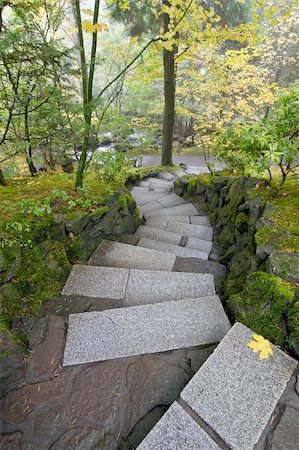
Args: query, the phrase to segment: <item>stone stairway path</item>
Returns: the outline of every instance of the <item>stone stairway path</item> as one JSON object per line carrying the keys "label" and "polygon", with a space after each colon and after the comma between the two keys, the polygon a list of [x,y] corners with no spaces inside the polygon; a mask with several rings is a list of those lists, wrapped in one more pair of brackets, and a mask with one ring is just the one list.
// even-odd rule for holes
{"label": "stone stairway path", "polygon": [[[151,450],[155,449],[164,450],[186,449],[219,450],[254,450],[263,432],[297,365],[296,361],[276,347],[272,346],[274,356],[260,362],[258,355],[250,350],[247,345],[252,338],[252,331],[241,324],[236,323],[195,375],[183,390],[178,401],[174,403],[138,447],[138,450]],[[287,442],[285,447],[280,450],[288,450]]]}
{"label": "stone stairway path", "polygon": [[[101,306],[100,311],[70,315],[64,358],[64,365],[73,365],[142,354],[159,352],[219,342],[226,334],[230,326],[220,300],[215,291],[214,277],[212,273],[193,273],[186,271],[174,272],[178,257],[183,258],[195,258],[199,261],[207,261],[212,245],[213,230],[207,217],[200,214],[196,207],[172,192],[173,181],[180,173],[162,172],[158,178],[149,177],[133,188],[132,193],[143,214],[149,216],[144,226],[140,226],[134,235],[129,237],[127,243],[102,241],[86,265],[74,265],[62,292],[65,297],[84,297],[92,299]],[[117,308],[102,311],[109,300],[113,300],[113,304]]]}
{"label": "stone stairway path", "polygon": [[[232,330],[220,300],[216,293],[214,276],[217,272],[219,264],[209,259],[212,249],[213,231],[208,217],[193,205],[172,192],[173,181],[183,173],[180,169],[174,172],[161,172],[158,177],[147,177],[131,190],[146,222],[132,235],[123,236],[122,242],[102,241],[86,265],[74,265],[62,292],[66,298],[86,297],[101,305],[100,311],[95,311],[70,315],[63,364],[67,366],[96,362],[220,343],[216,349],[182,392],[180,398],[169,409],[139,446],[139,450],[182,450],[201,449],[252,450],[260,437],[283,391],[295,368],[295,361],[275,348],[274,357],[260,364],[257,355],[246,346],[252,332],[240,324],[235,324]],[[110,310],[107,301],[112,299],[114,308]],[[191,167],[189,173],[199,170]]]}

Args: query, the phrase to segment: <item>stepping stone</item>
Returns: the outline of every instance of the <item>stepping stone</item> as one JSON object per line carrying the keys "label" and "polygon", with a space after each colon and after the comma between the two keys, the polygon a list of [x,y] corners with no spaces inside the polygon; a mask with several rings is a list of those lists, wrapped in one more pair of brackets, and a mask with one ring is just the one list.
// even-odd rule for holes
{"label": "stepping stone", "polygon": [[175,177],[173,173],[166,171],[162,171],[161,173],[160,171],[158,177],[164,179],[171,181],[174,180]]}
{"label": "stepping stone", "polygon": [[175,222],[169,221],[166,228],[167,231],[181,233],[184,235],[191,237],[199,238],[205,240],[212,241],[213,239],[213,228],[199,225],[187,224],[182,224]]}
{"label": "stepping stone", "polygon": [[185,200],[176,194],[174,193],[159,199],[159,204],[160,202],[162,206],[167,207],[171,207],[187,203]]}
{"label": "stepping stone", "polygon": [[198,175],[202,173],[210,173],[209,169],[205,166],[188,166],[186,170],[186,174],[194,175]]}
{"label": "stepping stone", "polygon": [[178,246],[180,243],[182,239],[182,235],[177,233],[168,232],[163,230],[147,226],[140,225],[134,235],[140,238],[148,238],[154,240],[168,243],[173,244]]}
{"label": "stepping stone", "polygon": [[178,178],[183,177],[187,174],[181,169],[178,169],[173,172]]}
{"label": "stepping stone", "polygon": [[70,273],[62,291],[62,295],[91,297],[96,298],[118,299],[122,299],[124,298],[129,275],[129,269],[120,268],[100,267],[84,265],[74,265]]}
{"label": "stepping stone", "polygon": [[186,248],[202,251],[209,253],[211,252],[212,246],[213,245],[212,241],[202,240],[201,240],[197,238],[188,237],[185,247]]}
{"label": "stepping stone", "polygon": [[253,450],[260,438],[282,394],[297,365],[296,361],[272,344],[273,356],[260,361],[258,353],[254,353],[247,345],[252,339],[253,332],[242,324],[237,322],[216,349],[181,393],[181,397],[206,424],[213,429],[232,450]]}
{"label": "stepping stone", "polygon": [[161,179],[159,178],[150,177],[145,179],[145,181],[147,181],[156,186],[173,187],[173,182],[171,182],[167,180]]}
{"label": "stepping stone", "polygon": [[220,450],[221,448],[216,443],[177,402],[174,402],[155,426],[136,449],[139,450]]}
{"label": "stepping stone", "polygon": [[159,204],[158,201],[153,201],[151,202],[150,202],[145,205],[140,207],[140,211],[141,215],[146,215],[155,211],[156,210],[161,210],[161,208],[165,209],[167,208],[163,208],[163,207],[160,202]]}
{"label": "stepping stone", "polygon": [[190,219],[191,224],[198,225],[212,226],[210,220],[208,216],[191,216]]}
{"label": "stepping stone", "polygon": [[[171,218],[162,216],[163,217],[151,217],[146,220],[145,226],[148,226],[163,229],[163,230],[167,229],[167,225],[170,223],[176,223],[181,225],[181,231],[184,231],[185,224],[190,224],[189,220],[189,216],[175,216]],[[209,219],[203,216],[197,216],[201,219],[201,226],[210,226],[209,223]]]}
{"label": "stepping stone", "polygon": [[[145,238],[179,246],[183,238],[182,234],[172,232],[163,230],[148,226],[139,226],[138,230],[135,232],[134,237],[143,238]],[[196,238],[192,238],[188,237],[185,246],[181,248],[187,248],[197,250],[206,253],[210,253],[212,246],[212,241],[203,240]]]}
{"label": "stepping stone", "polygon": [[141,247],[146,248],[157,250],[170,253],[182,258],[198,258],[202,260],[208,260],[209,254],[204,252],[201,252],[197,250],[190,249],[183,247],[167,243],[146,238],[141,238],[137,245]]}
{"label": "stepping stone", "polygon": [[[150,191],[146,188],[142,188],[134,187],[131,192],[132,195],[136,202],[138,206],[142,206],[148,203],[150,203],[157,200],[165,198],[165,192],[162,192]],[[162,207],[160,204],[160,208]]]}
{"label": "stepping stone", "polygon": [[89,297],[90,298],[119,300],[121,304],[130,305],[134,305],[170,301],[185,298],[195,298],[215,294],[214,277],[210,274],[179,273],[163,271],[158,271],[140,270],[110,267],[74,265],[70,274],[62,291],[62,295],[71,296]]}
{"label": "stepping stone", "polygon": [[177,349],[219,342],[225,335],[229,329],[230,325],[218,296],[197,299],[188,299],[175,302],[169,302],[151,305],[145,305],[126,308],[121,308],[99,312],[92,312],[70,315],[63,365],[65,366],[102,361],[138,355],[162,352]]}
{"label": "stepping stone", "polygon": [[188,204],[187,202],[187,204],[175,206],[155,211],[147,211],[147,213],[145,213],[145,218],[156,216],[166,216],[170,217],[180,215],[188,216],[195,215],[199,215],[198,211],[195,207],[195,206],[190,203]]}
{"label": "stepping stone", "polygon": [[125,307],[126,306],[173,301],[188,298],[195,298],[207,296],[215,294],[214,276],[210,274],[204,274],[186,273],[145,271],[132,269],[129,275],[124,302]]}
{"label": "stepping stone", "polygon": [[150,270],[157,271],[161,270],[166,271],[171,271],[174,265],[176,258],[174,255],[160,251],[143,248],[130,245],[119,242],[107,241],[103,241],[98,247],[90,259],[88,263],[93,265],[109,267],[130,268],[145,270]]}

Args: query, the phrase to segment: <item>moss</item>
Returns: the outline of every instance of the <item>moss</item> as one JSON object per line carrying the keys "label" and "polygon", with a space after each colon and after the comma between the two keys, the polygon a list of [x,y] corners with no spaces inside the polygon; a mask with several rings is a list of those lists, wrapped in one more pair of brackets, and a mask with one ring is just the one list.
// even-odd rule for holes
{"label": "moss", "polygon": [[31,248],[22,248],[20,254],[20,263],[16,271],[15,276],[11,282],[6,285],[2,295],[3,299],[3,321],[9,324],[15,317],[30,316],[38,316],[44,301],[59,295],[70,269],[70,267],[63,244],[56,241],[50,241]]}
{"label": "moss", "polygon": [[197,189],[197,181],[198,181],[197,177],[196,177],[189,178],[187,190],[188,194],[196,193]]}
{"label": "moss", "polygon": [[280,345],[284,343],[286,336],[284,325],[284,320],[287,312],[294,301],[295,294],[294,289],[290,284],[282,281],[279,277],[262,272],[253,272],[248,276],[243,290],[239,293],[230,296],[228,300],[228,304],[235,316],[236,320],[240,321],[275,344]]}
{"label": "moss", "polygon": [[297,356],[298,358],[299,352],[299,302],[297,299],[289,310],[287,316],[288,326],[290,333],[287,340],[290,348]]}

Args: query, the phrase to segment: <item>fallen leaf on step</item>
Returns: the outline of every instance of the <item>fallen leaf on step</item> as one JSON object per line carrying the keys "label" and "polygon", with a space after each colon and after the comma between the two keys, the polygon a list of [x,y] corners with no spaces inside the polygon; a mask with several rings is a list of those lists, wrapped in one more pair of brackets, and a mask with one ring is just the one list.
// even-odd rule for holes
{"label": "fallen leaf on step", "polygon": [[248,343],[247,346],[254,352],[261,352],[259,357],[262,361],[262,359],[267,359],[271,354],[273,357],[273,352],[270,345],[270,342],[262,336],[255,334],[252,335],[253,340]]}

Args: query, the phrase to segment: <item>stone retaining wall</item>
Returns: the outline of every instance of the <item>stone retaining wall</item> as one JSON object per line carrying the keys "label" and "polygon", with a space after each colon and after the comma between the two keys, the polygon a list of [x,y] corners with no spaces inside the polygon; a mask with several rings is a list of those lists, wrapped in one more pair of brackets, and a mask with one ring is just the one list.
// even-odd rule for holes
{"label": "stone retaining wall", "polygon": [[262,244],[257,245],[256,238],[257,231],[266,226],[272,226],[268,214],[276,207],[259,194],[257,187],[261,180],[246,177],[236,178],[217,176],[202,175],[198,177],[181,178],[176,181],[175,190],[177,194],[185,196],[193,196],[201,201],[208,212],[216,234],[216,239],[222,250],[220,261],[228,266],[228,273],[224,285],[224,298],[233,317],[264,335],[273,342],[286,348],[298,357],[299,353],[298,306],[296,299],[296,285],[298,281],[298,254],[287,254],[277,251],[274,245]]}
{"label": "stone retaining wall", "polygon": [[83,262],[87,261],[103,238],[115,239],[126,233],[133,233],[139,224],[139,217],[136,208],[136,204],[128,190],[122,189],[111,198],[106,205],[89,214],[78,213],[70,219],[58,214],[47,224],[32,231],[31,244],[25,245],[21,242],[0,249],[0,297],[3,308],[3,317],[6,322],[17,321],[16,317],[38,315],[41,305],[44,301],[59,295],[70,270],[70,264],[79,261]]}

